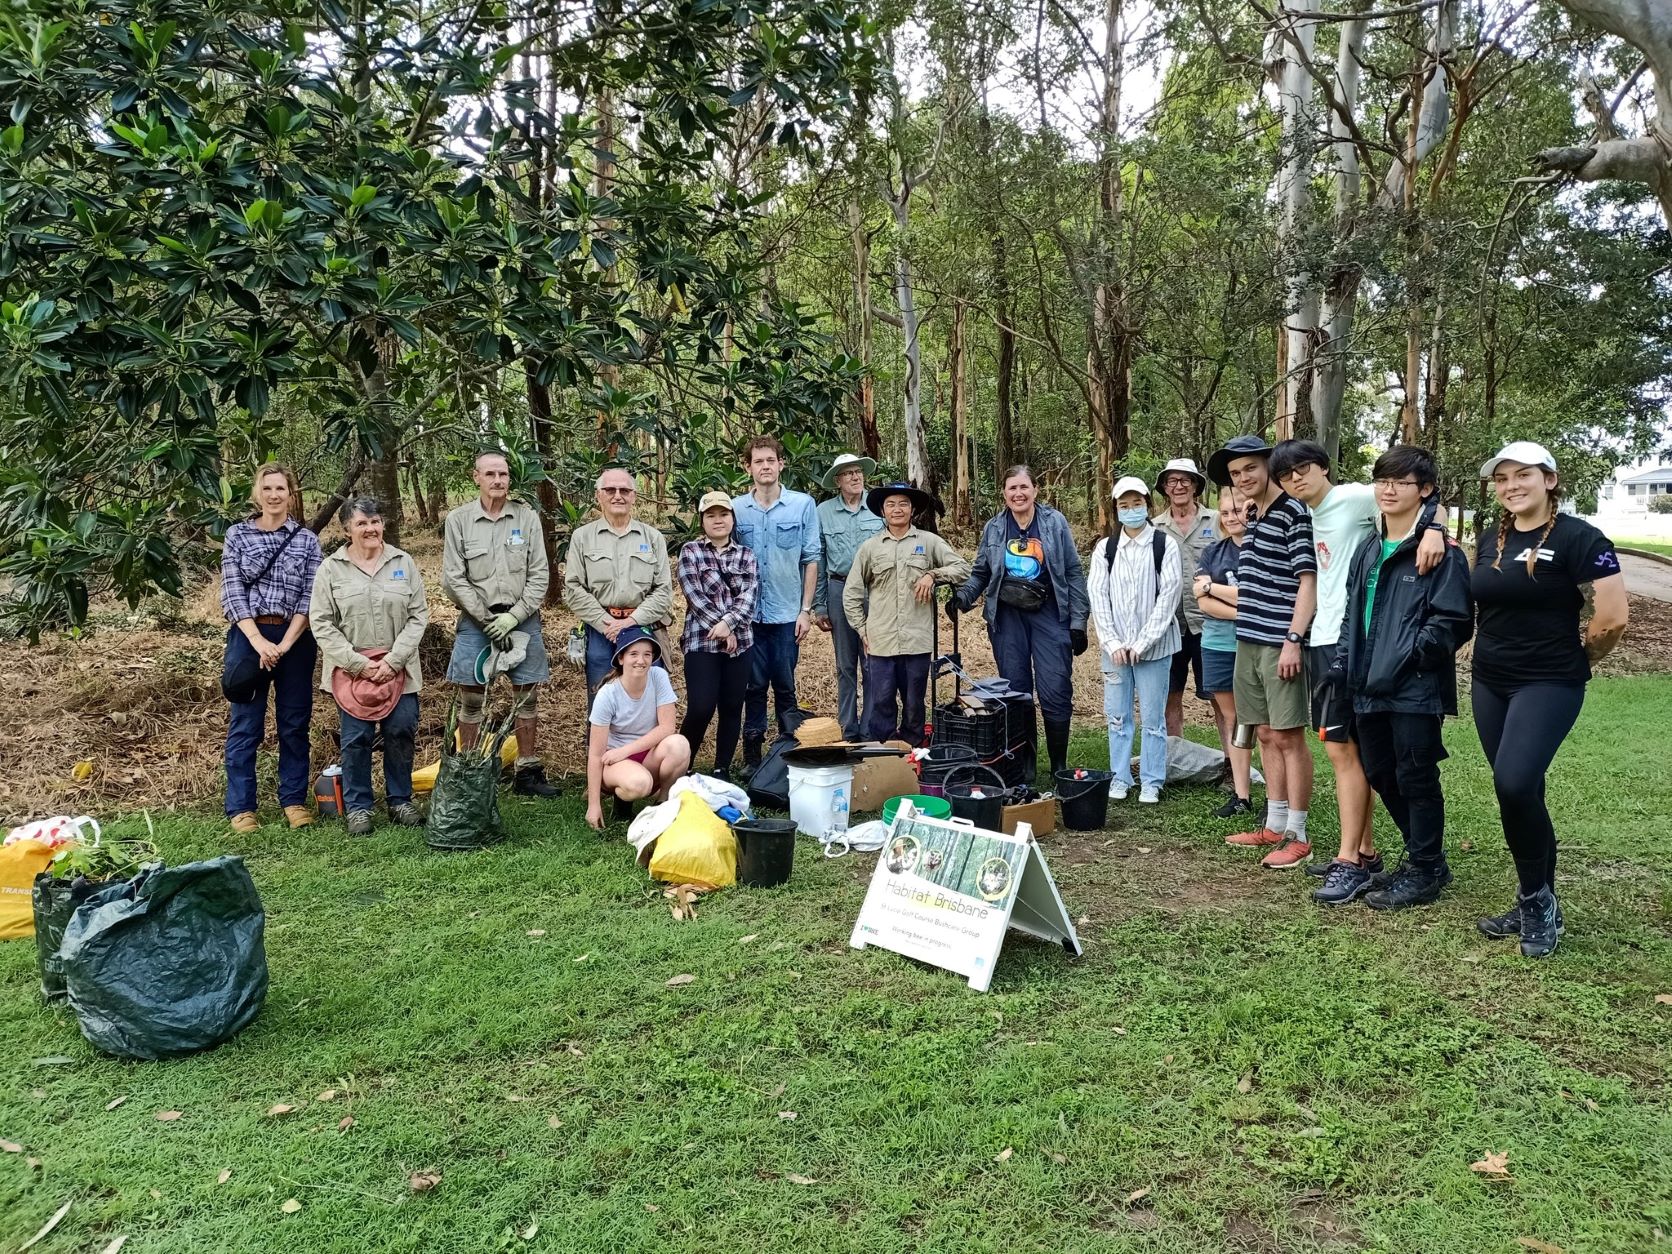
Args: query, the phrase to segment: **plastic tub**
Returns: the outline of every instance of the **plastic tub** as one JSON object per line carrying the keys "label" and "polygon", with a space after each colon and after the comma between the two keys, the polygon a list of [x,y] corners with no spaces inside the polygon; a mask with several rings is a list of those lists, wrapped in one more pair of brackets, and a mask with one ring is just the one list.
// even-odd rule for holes
{"label": "plastic tub", "polygon": [[953,810],[952,806],[944,797],[918,794],[910,794],[886,800],[881,810],[881,819],[884,824],[893,825],[901,801],[910,801],[918,813],[924,817],[934,819],[945,819],[951,817]]}
{"label": "plastic tub", "polygon": [[1053,773],[1064,825],[1068,829],[1080,831],[1102,830],[1107,824],[1108,786],[1114,775],[1109,770],[1064,768]]}
{"label": "plastic tub", "polygon": [[998,772],[984,767],[960,769],[946,784],[945,796],[950,801],[953,816],[973,822],[977,828],[990,831],[1001,831],[1003,820],[1003,808],[1009,801],[1012,791]]}
{"label": "plastic tub", "polygon": [[832,833],[844,832],[848,829],[853,777],[853,764],[813,767],[790,764],[787,768],[789,811],[798,831],[821,839]]}
{"label": "plastic tub", "polygon": [[793,865],[796,825],[793,820],[758,818],[741,820],[731,825],[738,842],[737,878],[739,883],[750,887],[767,888],[779,886],[788,880]]}

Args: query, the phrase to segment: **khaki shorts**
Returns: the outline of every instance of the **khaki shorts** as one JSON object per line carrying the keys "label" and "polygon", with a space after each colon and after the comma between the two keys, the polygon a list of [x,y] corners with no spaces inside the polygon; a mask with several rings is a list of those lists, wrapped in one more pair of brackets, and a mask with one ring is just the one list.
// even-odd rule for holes
{"label": "khaki shorts", "polygon": [[1309,726],[1309,687],[1304,652],[1298,674],[1291,680],[1280,679],[1277,671],[1281,646],[1252,643],[1238,640],[1233,686],[1237,721],[1242,724],[1265,725],[1278,731]]}

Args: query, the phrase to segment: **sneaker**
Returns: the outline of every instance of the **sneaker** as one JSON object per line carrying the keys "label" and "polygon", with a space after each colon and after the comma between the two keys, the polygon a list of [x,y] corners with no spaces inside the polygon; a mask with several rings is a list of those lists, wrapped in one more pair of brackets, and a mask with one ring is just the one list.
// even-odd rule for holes
{"label": "sneaker", "polygon": [[716,767],[710,773],[711,777],[725,783],[729,784],[733,782],[732,772],[729,767],[725,768]]}
{"label": "sneaker", "polygon": [[1262,785],[1266,782],[1265,778],[1259,769],[1251,767],[1251,784]]}
{"label": "sneaker", "polygon": [[1403,861],[1392,875],[1387,877],[1385,885],[1367,894],[1364,899],[1366,905],[1373,909],[1384,910],[1403,909],[1432,902],[1438,898],[1444,885],[1441,875],[1437,872],[1427,871]]}
{"label": "sneaker", "polygon": [[[1362,857],[1357,865],[1372,877],[1384,876],[1384,861],[1379,853],[1366,858]],[[1305,869],[1307,875],[1319,878],[1327,878],[1336,862],[1324,862],[1310,863]]]}
{"label": "sneaker", "polygon": [[1257,829],[1233,834],[1225,838],[1225,844],[1241,847],[1264,847],[1281,845],[1286,837],[1282,834],[1263,826]]}
{"label": "sneaker", "polygon": [[291,805],[283,807],[284,815],[291,829],[298,829],[312,825],[315,821],[315,816],[312,810],[304,805]]}
{"label": "sneaker", "polygon": [[561,789],[547,781],[542,763],[534,762],[516,767],[513,778],[512,793],[518,795],[552,798],[561,795]]}
{"label": "sneaker", "polygon": [[1130,791],[1130,785],[1116,781],[1111,781],[1109,788],[1109,799],[1118,801],[1126,799]]}
{"label": "sneaker", "polygon": [[1292,869],[1310,859],[1311,847],[1309,842],[1288,837],[1283,844],[1262,859],[1261,865],[1268,869]]}
{"label": "sneaker", "polygon": [[[1518,900],[1510,910],[1501,915],[1482,918],[1477,921],[1476,927],[1484,936],[1494,939],[1506,939],[1512,937],[1519,937],[1521,930],[1521,908]],[[1559,937],[1565,933],[1565,921],[1558,901],[1555,920],[1556,932]]]}
{"label": "sneaker", "polygon": [[232,831],[241,834],[248,834],[257,831],[261,825],[258,816],[255,812],[244,811],[230,816],[229,820]]}
{"label": "sneaker", "polygon": [[347,833],[352,836],[369,836],[373,829],[373,813],[368,810],[356,810],[349,813],[346,820]]}
{"label": "sneaker", "polygon": [[419,808],[415,803],[410,801],[389,807],[389,817],[399,826],[413,828],[424,826],[424,818]]}
{"label": "sneaker", "polygon": [[1372,887],[1372,875],[1359,864],[1337,861],[1322,864],[1325,869],[1325,883],[1312,893],[1312,899],[1322,905],[1333,906],[1349,904]]}
{"label": "sneaker", "polygon": [[1141,789],[1139,800],[1141,804],[1158,804],[1160,797],[1160,790],[1154,787],[1146,786]]}
{"label": "sneaker", "polygon": [[1557,950],[1560,936],[1557,926],[1558,903],[1554,895],[1548,887],[1543,887],[1531,896],[1520,896],[1518,903],[1520,910],[1520,951],[1524,957],[1547,958]]}
{"label": "sneaker", "polygon": [[1253,808],[1250,799],[1236,796],[1232,794],[1226,802],[1212,812],[1212,816],[1218,818],[1229,818],[1252,812]]}

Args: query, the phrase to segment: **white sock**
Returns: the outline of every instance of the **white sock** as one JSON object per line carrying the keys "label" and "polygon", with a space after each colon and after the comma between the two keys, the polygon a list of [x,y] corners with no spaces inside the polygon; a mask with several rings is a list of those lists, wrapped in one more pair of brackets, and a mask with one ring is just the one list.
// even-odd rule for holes
{"label": "white sock", "polygon": [[1289,811],[1287,801],[1273,800],[1268,797],[1267,803],[1266,828],[1274,832],[1281,833],[1285,831],[1288,820]]}
{"label": "white sock", "polygon": [[1299,809],[1292,809],[1288,811],[1287,825],[1285,831],[1292,839],[1307,844],[1306,824],[1308,811]]}

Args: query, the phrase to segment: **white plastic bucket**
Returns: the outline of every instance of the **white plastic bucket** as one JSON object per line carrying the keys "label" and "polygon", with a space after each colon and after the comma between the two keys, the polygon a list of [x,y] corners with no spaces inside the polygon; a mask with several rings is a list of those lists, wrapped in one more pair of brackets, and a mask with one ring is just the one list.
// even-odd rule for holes
{"label": "white plastic bucket", "polygon": [[788,789],[790,814],[800,832],[821,839],[848,829],[854,767],[850,764],[837,766],[815,767],[788,765]]}

